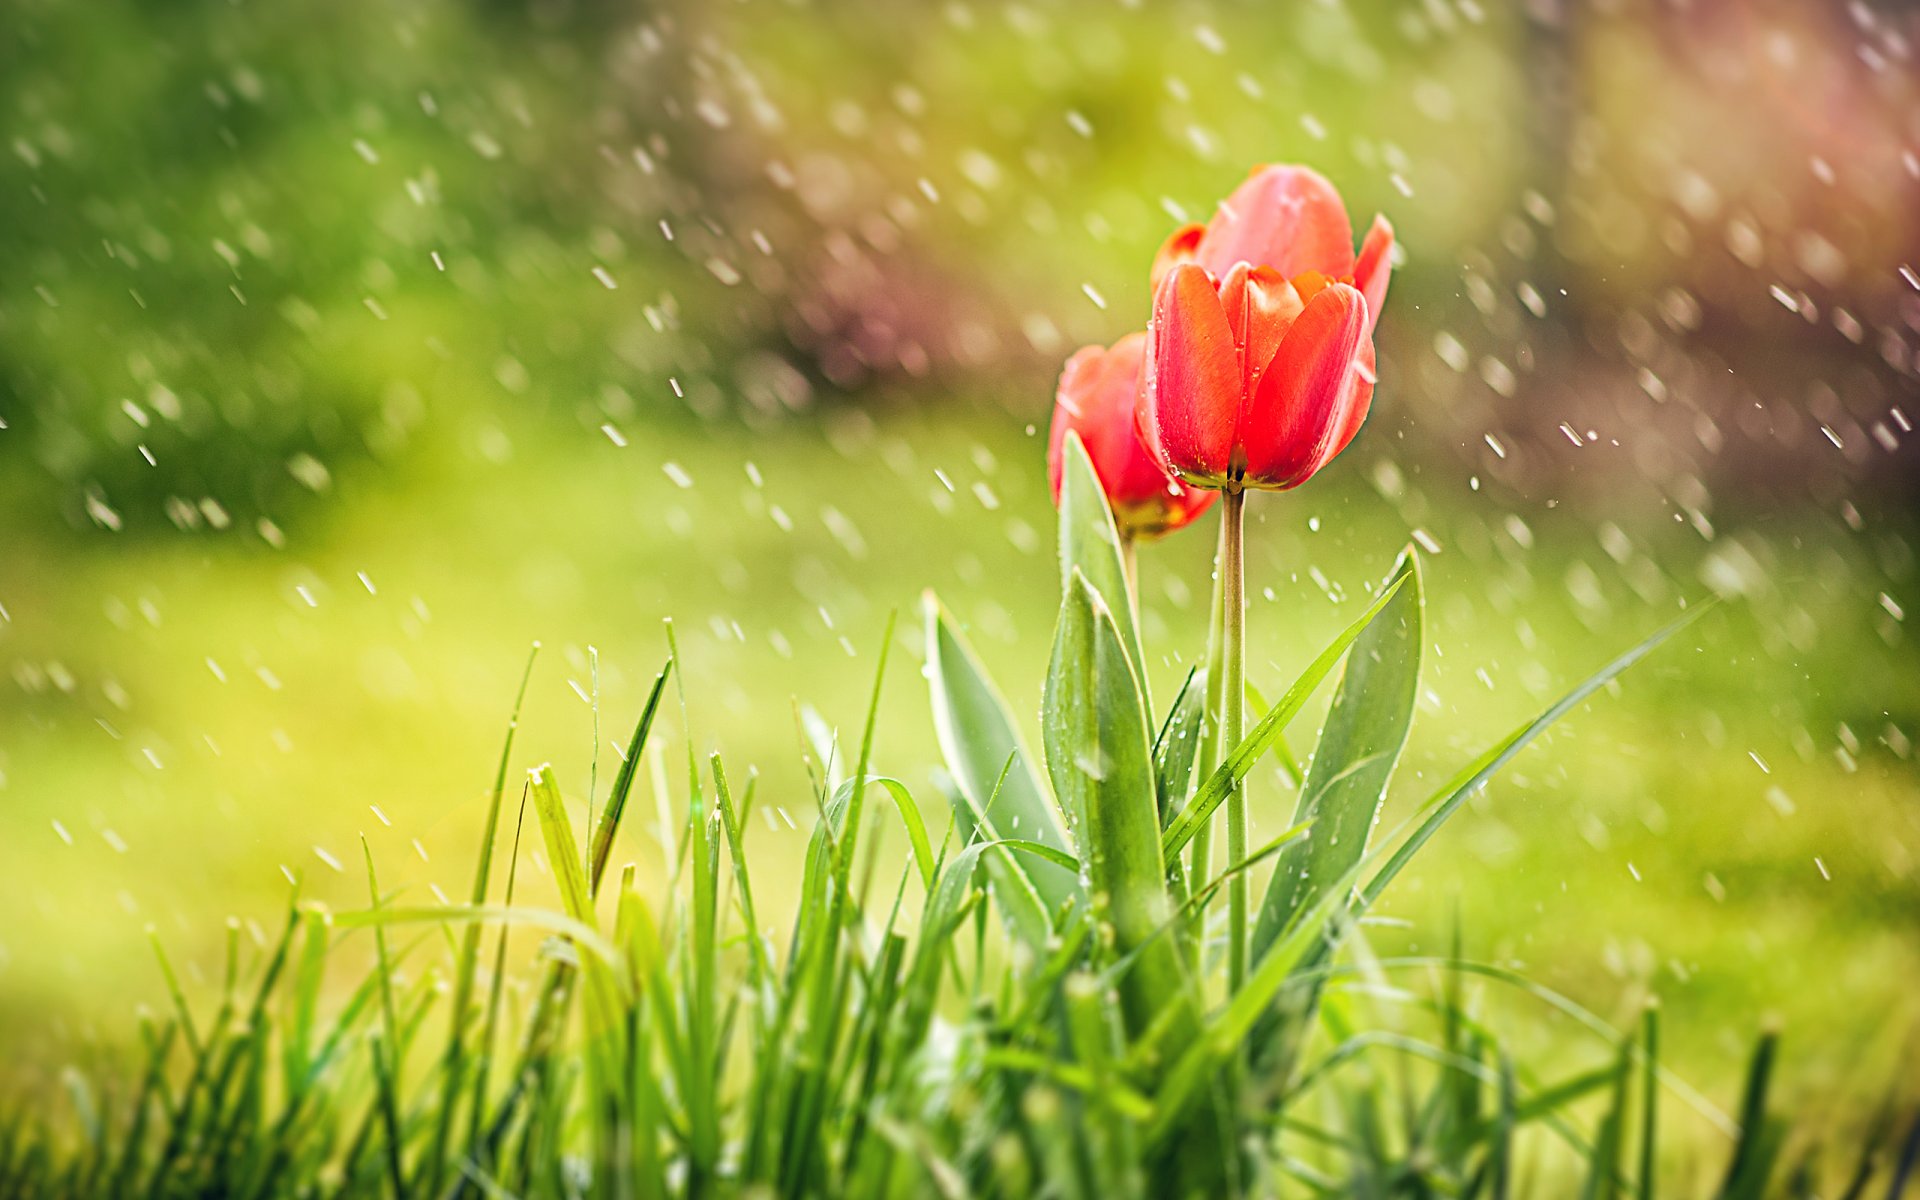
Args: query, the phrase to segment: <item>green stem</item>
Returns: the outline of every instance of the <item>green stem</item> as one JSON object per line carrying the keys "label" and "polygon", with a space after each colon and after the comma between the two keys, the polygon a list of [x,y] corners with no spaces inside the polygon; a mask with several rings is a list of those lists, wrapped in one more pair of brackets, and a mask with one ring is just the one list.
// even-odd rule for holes
{"label": "green stem", "polygon": [[1124,532],[1119,535],[1119,549],[1128,591],[1128,597],[1136,629],[1139,622],[1139,581],[1137,561],[1137,542],[1133,535]]}
{"label": "green stem", "polygon": [[[1230,486],[1223,500],[1222,576],[1224,649],[1222,754],[1230,753],[1244,735],[1245,596],[1244,577],[1244,490]],[[1237,872],[1229,882],[1229,994],[1237,993],[1245,981],[1247,962],[1248,883],[1245,872]],[[1228,795],[1228,865],[1244,862],[1248,852],[1247,782],[1243,781]]]}
{"label": "green stem", "polygon": [[[1206,669],[1206,698],[1204,731],[1194,774],[1196,780],[1208,779],[1221,760],[1223,645],[1223,607],[1225,524],[1223,520],[1216,550],[1210,600]],[[1189,879],[1203,882],[1213,878],[1212,861],[1213,822],[1210,818],[1193,835]],[[1203,942],[1208,903],[1197,905],[1193,917],[1195,942]]]}

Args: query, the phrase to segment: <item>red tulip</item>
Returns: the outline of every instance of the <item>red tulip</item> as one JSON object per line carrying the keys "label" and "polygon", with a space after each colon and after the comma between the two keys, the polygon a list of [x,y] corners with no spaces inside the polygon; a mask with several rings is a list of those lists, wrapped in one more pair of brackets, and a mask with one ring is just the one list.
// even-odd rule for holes
{"label": "red tulip", "polygon": [[1337,190],[1320,175],[1303,167],[1269,166],[1256,170],[1219,209],[1211,224],[1185,226],[1169,237],[1154,265],[1155,300],[1137,418],[1142,438],[1173,473],[1199,487],[1285,489],[1302,484],[1345,448],[1366,418],[1376,375],[1372,330],[1387,289],[1393,233],[1385,219],[1377,216],[1356,256],[1348,217]]}
{"label": "red tulip", "polygon": [[1079,435],[1109,501],[1121,536],[1156,537],[1186,526],[1208,508],[1216,498],[1213,493],[1189,488],[1167,473],[1139,440],[1134,415],[1147,334],[1134,332],[1107,349],[1095,345],[1082,348],[1069,359],[1060,378],[1050,432],[1048,459],[1050,482],[1055,503],[1059,503],[1066,433],[1071,430]]}

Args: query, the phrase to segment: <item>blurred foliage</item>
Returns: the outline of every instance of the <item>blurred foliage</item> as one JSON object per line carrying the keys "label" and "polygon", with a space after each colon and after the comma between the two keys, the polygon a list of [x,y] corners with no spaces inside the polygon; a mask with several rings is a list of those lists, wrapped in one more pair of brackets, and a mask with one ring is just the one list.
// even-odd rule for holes
{"label": "blurred foliage", "polygon": [[[1420,379],[1437,433],[1502,427],[1552,439],[1559,419],[1645,422],[1663,444],[1703,443],[1687,462],[1642,452],[1639,472],[1671,492],[1763,446],[1820,462],[1817,425],[1833,430],[1854,475],[1899,441],[1883,410],[1910,362],[1920,298],[1893,270],[1916,239],[1910,52],[1896,29],[1792,6],[1736,6],[1720,16],[1569,5],[1554,23],[1472,5],[1021,5],[504,3],[255,7],[24,0],[0,43],[0,96],[14,160],[0,199],[0,417],[11,426],[0,452],[33,463],[21,493],[107,527],[284,522],[339,469],[400,454],[430,421],[455,430],[488,409],[537,409],[590,428],[687,414],[765,420],[874,383],[931,399],[958,382],[1034,397],[1067,350],[1138,327],[1146,306],[1144,261],[1177,220],[1199,215],[1254,161],[1309,159],[1343,184],[1358,218],[1385,209],[1414,252],[1399,272],[1382,371]],[[1724,352],[1778,343],[1785,325],[1799,369],[1728,372]],[[1755,399],[1811,409],[1817,423],[1743,417]],[[1538,479],[1484,455],[1480,467],[1525,489]],[[1795,332],[1780,299],[1828,334]]]}

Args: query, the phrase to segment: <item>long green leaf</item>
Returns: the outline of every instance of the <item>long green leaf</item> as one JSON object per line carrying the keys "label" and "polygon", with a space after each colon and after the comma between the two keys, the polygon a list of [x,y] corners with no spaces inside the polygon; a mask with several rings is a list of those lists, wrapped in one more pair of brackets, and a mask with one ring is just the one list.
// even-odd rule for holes
{"label": "long green leaf", "polygon": [[1662,643],[1700,618],[1718,602],[1711,598],[1685,612],[1612,661],[1473,761],[1422,805],[1419,812],[1427,815],[1364,887],[1359,909],[1370,907],[1390,883],[1470,795],[1539,734]]}
{"label": "long green leaf", "polygon": [[[598,936],[598,926],[585,864],[551,766],[544,764],[530,771],[531,800],[542,830],[548,856],[568,917]],[[620,1027],[617,978],[613,968],[618,958],[587,957],[581,965],[588,984],[589,1035],[612,1039]],[[607,1058],[617,1065],[619,1055],[602,1052],[589,1054],[589,1065]],[[617,1067],[608,1069],[603,1078],[618,1078]]]}
{"label": "long green leaf", "polygon": [[[926,598],[927,655],[935,731],[946,764],[959,794],[954,816],[962,842],[1019,838],[1069,851],[1069,845],[1047,791],[1034,771],[1038,761],[1025,747],[1007,705],[966,642],[930,592]],[[1003,853],[988,858],[996,902],[1010,931],[1032,949],[1042,948],[1052,933],[1052,915],[1081,898],[1077,875],[1040,861],[1023,862]]]}
{"label": "long green leaf", "polygon": [[1153,748],[1159,812],[1163,828],[1176,817],[1187,800],[1204,733],[1208,684],[1204,670],[1191,671],[1171,707]]}
{"label": "long green leaf", "polygon": [[1121,985],[1123,1002],[1136,1035],[1180,995],[1182,972],[1171,940],[1157,936],[1173,915],[1160,848],[1155,780],[1143,697],[1109,605],[1077,569],[1063,599],[1043,703],[1043,725],[1047,764],[1054,787],[1071,824],[1090,885],[1094,919],[1110,923],[1121,955],[1153,943]]}
{"label": "long green leaf", "polygon": [[1368,624],[1351,648],[1294,814],[1294,824],[1312,823],[1309,834],[1283,850],[1261,907],[1251,951],[1256,962],[1297,914],[1314,904],[1335,881],[1348,875],[1363,857],[1391,775],[1407,739],[1416,700],[1422,641],[1422,588],[1417,555],[1410,547],[1401,557],[1387,585],[1394,590],[1390,605]]}

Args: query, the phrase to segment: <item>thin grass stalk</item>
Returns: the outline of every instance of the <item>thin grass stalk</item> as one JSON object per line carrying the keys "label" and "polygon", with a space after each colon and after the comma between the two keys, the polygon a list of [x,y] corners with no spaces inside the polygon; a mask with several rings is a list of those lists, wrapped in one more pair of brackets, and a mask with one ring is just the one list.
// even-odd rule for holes
{"label": "thin grass stalk", "polygon": [[[494,1047],[497,1041],[510,922],[502,921],[498,935],[470,1105],[467,1154],[481,1171],[491,1171],[492,1154],[481,1143],[486,1097],[489,1089]],[[523,793],[518,810],[502,907],[512,907],[517,880],[517,872],[529,787],[523,783]]]}
{"label": "thin grass stalk", "polygon": [[[692,963],[683,980],[683,1001],[688,1033],[688,1056],[681,1075],[682,1097],[687,1111],[690,1188],[697,1195],[717,1170],[720,1151],[718,1086],[721,1055],[719,1023],[712,1003],[717,992],[718,888],[719,847],[708,819],[686,698],[684,669],[673,674],[687,750],[689,796],[684,840],[693,874],[690,940],[684,948]],[[672,662],[681,662],[675,629],[671,620],[664,623]]]}
{"label": "thin grass stalk", "polygon": [[[131,1111],[131,1125],[125,1137],[120,1163],[112,1174],[108,1195],[116,1200],[125,1195],[137,1169],[140,1151],[145,1143],[151,1106],[164,1086],[165,1069],[174,1039],[179,1029],[177,1022],[169,1021],[158,1038],[149,1040],[148,1067]],[[0,1153],[0,1163],[4,1163],[5,1155]],[[4,1179],[4,1172],[0,1172],[0,1179]]]}
{"label": "thin grass stalk", "polygon": [[[462,935],[457,959],[453,1003],[449,1015],[448,1039],[443,1058],[443,1087],[432,1136],[421,1167],[427,1196],[439,1196],[443,1184],[446,1150],[460,1098],[467,1059],[464,1044],[467,1017],[478,967],[481,930],[479,923],[470,923]],[[529,651],[499,759],[470,896],[470,903],[478,907],[486,902],[493,853],[514,739],[531,674],[541,646],[536,640]]]}
{"label": "thin grass stalk", "polygon": [[386,1039],[378,1035],[371,1041],[371,1052],[377,1081],[378,1109],[384,1131],[385,1159],[390,1184],[397,1200],[404,1200],[407,1194],[402,1158],[403,1144],[400,1120],[394,1090],[395,1083]]}
{"label": "thin grass stalk", "polygon": [[[806,1191],[820,1166],[813,1161],[827,1104],[831,1067],[836,1055],[853,960],[858,957],[857,941],[842,939],[851,907],[857,912],[857,900],[850,889],[886,665],[893,638],[896,615],[890,615],[878,659],[855,772],[850,781],[851,792],[842,821],[840,842],[828,845],[828,913],[814,954],[828,956],[813,964],[807,1024],[812,1062],[795,1083],[799,1093],[786,1125],[789,1142],[783,1149],[781,1178],[787,1191]],[[850,952],[838,957],[840,969],[833,969],[833,952],[844,943]]]}
{"label": "thin grass stalk", "polygon": [[1758,1040],[1750,1062],[1739,1117],[1739,1134],[1719,1196],[1732,1200],[1742,1197],[1759,1195],[1771,1166],[1771,1157],[1774,1147],[1768,1126],[1766,1107],[1779,1036],[1774,1029],[1766,1029]]}
{"label": "thin grass stalk", "polygon": [[1659,1006],[1657,1000],[1649,998],[1643,1014],[1642,1027],[1642,1080],[1640,1150],[1636,1194],[1637,1200],[1653,1200],[1655,1193],[1654,1181],[1657,1164],[1657,1122],[1659,1079]]}
{"label": "thin grass stalk", "polygon": [[[567,962],[555,961],[547,969],[508,1090],[483,1134],[479,1132],[484,1119],[476,1106],[468,1129],[471,1150],[491,1161],[510,1131],[511,1123],[535,1077],[533,1066],[540,1057],[555,1052],[561,1040],[551,1027],[571,1002],[573,970]],[[671,656],[656,677],[606,805],[590,829],[587,871],[588,898],[597,898],[620,819],[668,677],[677,660]],[[504,961],[505,927],[496,952],[496,972],[489,999],[483,1062],[490,1066],[497,1025],[500,966]],[[515,862],[525,813],[525,790],[515,837]],[[463,1177],[455,1191],[456,1196],[467,1196],[475,1180]],[[507,741],[510,749],[513,728],[517,726],[520,703],[517,699]],[[485,1088],[477,1088],[472,1099],[477,1106],[483,1103]],[[507,896],[510,901],[514,874],[510,867]],[[671,622],[665,623],[671,648],[674,639]],[[507,759],[503,753],[501,780],[502,787]],[[526,679],[522,677],[521,696],[525,693]],[[673,840],[667,837],[670,859]]]}

